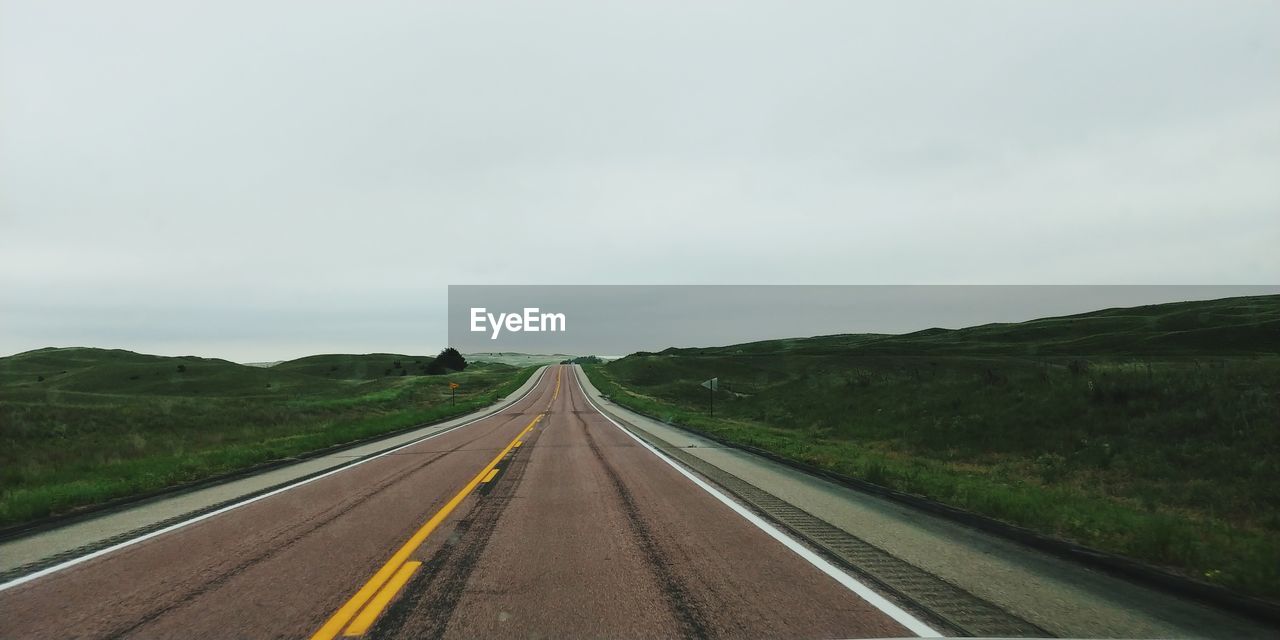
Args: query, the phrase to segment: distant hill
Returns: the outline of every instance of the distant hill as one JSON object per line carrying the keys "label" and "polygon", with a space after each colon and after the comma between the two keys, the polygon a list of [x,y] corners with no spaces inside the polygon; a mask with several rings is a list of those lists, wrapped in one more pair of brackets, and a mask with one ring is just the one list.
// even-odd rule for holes
{"label": "distant hill", "polygon": [[434,356],[377,353],[360,355],[344,354],[329,354],[310,356],[282,362],[273,366],[271,370],[293,372],[322,377],[355,380],[365,380],[394,375],[401,375],[402,370],[408,375],[425,375],[427,366],[433,361]]}
{"label": "distant hill", "polygon": [[1237,355],[1255,353],[1280,354],[1280,296],[1255,296],[1110,309],[1016,323],[995,323],[960,329],[934,328],[902,335],[852,334],[773,340],[720,347],[664,350],[663,355],[760,355],[778,353],[829,355],[839,353],[873,355],[1046,355]]}
{"label": "distant hill", "polygon": [[[311,356],[283,362],[270,367],[234,363],[226,360],[191,356],[172,357],[142,354],[120,349],[70,347],[40,349],[0,358],[0,398],[10,399],[28,392],[62,391],[79,393],[178,396],[233,396],[276,395],[283,392],[313,395],[345,391],[352,384],[405,376],[426,375],[426,367],[434,357],[393,354],[335,354]],[[499,365],[480,364],[481,368]]]}
{"label": "distant hill", "polygon": [[420,376],[420,364],[434,359],[390,354],[312,356],[269,367],[245,365],[214,358],[156,356],[115,349],[73,347],[40,349],[0,358],[0,526],[24,522],[85,506],[206,478],[474,411],[510,393],[532,372],[498,364],[481,364],[444,375]]}
{"label": "distant hill", "polygon": [[241,363],[247,366],[252,366],[256,367],[267,368],[272,367],[285,361],[267,361],[265,362],[249,362]]}
{"label": "distant hill", "polygon": [[498,363],[521,367],[541,365],[557,363],[571,356],[564,354],[529,354],[510,352],[479,352],[463,354],[469,362],[487,362]]}
{"label": "distant hill", "polygon": [[141,354],[125,350],[72,347],[40,349],[0,358],[0,393],[40,389],[105,394],[154,395],[195,395],[238,396],[277,393],[281,391],[303,389],[313,392],[340,385],[300,373],[244,365],[224,360],[191,356],[170,357]]}

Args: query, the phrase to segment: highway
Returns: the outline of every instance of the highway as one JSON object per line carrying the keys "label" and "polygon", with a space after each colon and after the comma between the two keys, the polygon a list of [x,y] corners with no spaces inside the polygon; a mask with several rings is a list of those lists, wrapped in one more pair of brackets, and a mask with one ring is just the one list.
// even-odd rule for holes
{"label": "highway", "polygon": [[570,367],[549,367],[527,395],[493,415],[348,467],[80,561],[0,586],[0,638],[127,637],[184,638],[653,637],[757,638],[897,637],[938,634],[930,623],[886,600],[623,429],[591,403]]}

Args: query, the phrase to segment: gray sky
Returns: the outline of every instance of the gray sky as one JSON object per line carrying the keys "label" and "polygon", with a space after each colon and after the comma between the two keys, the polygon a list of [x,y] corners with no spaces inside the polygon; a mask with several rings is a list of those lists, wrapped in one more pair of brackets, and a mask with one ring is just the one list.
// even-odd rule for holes
{"label": "gray sky", "polygon": [[337,351],[427,352],[444,346],[447,284],[992,284],[1270,284],[1280,278],[1280,3],[1275,1],[602,3],[72,2],[0,1],[0,354],[47,346],[88,345],[258,361]]}

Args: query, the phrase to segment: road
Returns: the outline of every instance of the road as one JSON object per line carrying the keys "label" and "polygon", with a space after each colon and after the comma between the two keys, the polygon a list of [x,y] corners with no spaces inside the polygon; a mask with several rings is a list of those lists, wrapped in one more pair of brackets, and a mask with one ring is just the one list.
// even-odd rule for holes
{"label": "road", "polygon": [[927,623],[884,600],[633,437],[595,408],[568,367],[550,367],[526,397],[484,419],[263,498],[26,581],[0,586],[0,638],[91,637],[346,637],[389,638],[507,636],[532,637],[894,637],[932,634]]}

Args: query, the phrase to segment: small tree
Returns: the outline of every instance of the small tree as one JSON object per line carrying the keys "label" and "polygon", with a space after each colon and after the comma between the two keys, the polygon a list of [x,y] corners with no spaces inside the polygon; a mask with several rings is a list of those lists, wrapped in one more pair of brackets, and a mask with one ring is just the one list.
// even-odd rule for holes
{"label": "small tree", "polygon": [[180,364],[176,366],[179,373],[185,373],[186,369],[185,364]]}
{"label": "small tree", "polygon": [[461,371],[465,369],[468,364],[463,356],[454,348],[450,347],[441,351],[435,360],[447,368],[456,371]]}
{"label": "small tree", "polygon": [[448,368],[439,361],[439,358],[430,362],[426,367],[425,371],[427,375],[441,375],[448,372]]}

